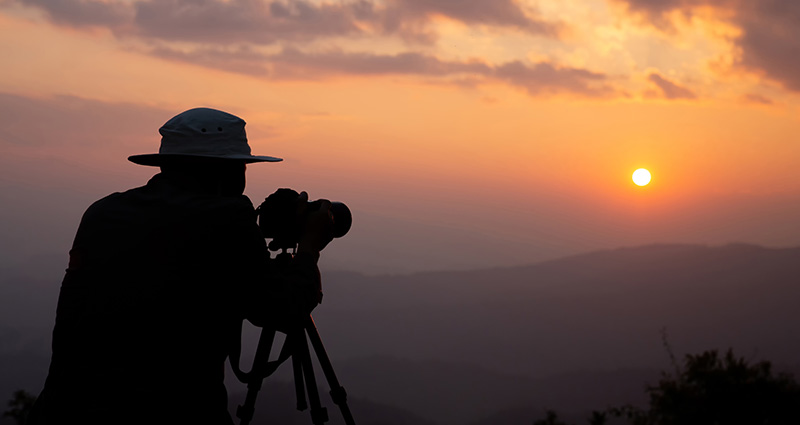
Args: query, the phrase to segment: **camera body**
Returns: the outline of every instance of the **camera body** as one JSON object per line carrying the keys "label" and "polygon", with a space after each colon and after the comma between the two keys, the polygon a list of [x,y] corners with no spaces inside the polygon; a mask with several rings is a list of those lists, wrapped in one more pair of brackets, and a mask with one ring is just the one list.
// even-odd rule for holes
{"label": "camera body", "polygon": [[[258,218],[258,224],[263,237],[270,239],[269,249],[275,251],[294,248],[302,238],[308,214],[320,209],[323,200],[307,201],[305,206],[298,203],[299,193],[291,189],[283,188],[268,196],[265,200],[256,210]],[[350,229],[352,222],[352,216],[350,210],[343,202],[331,202],[330,210],[333,227],[330,238],[325,244],[336,238],[344,236]]]}

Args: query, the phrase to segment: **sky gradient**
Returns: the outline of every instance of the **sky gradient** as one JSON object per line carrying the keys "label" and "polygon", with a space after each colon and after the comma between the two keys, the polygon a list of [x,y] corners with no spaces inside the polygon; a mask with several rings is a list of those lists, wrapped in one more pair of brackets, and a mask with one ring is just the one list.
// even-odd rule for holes
{"label": "sky gradient", "polygon": [[[65,256],[83,210],[99,197],[143,184],[156,170],[126,162],[127,155],[154,152],[159,147],[157,128],[178,112],[197,106],[215,107],[244,117],[254,154],[285,157],[284,163],[249,166],[247,193],[256,204],[279,186],[347,203],[355,213],[352,233],[326,249],[322,266],[374,273],[524,264],[590,250],[661,242],[710,243],[748,242],[777,247],[800,244],[800,172],[796,165],[800,150],[797,140],[800,75],[800,3],[790,0],[551,0],[531,1],[497,0],[280,1],[240,0],[0,0],[0,203],[0,248],[4,268],[35,261],[41,254]],[[652,184],[639,188],[629,178],[638,167],[652,171]]]}

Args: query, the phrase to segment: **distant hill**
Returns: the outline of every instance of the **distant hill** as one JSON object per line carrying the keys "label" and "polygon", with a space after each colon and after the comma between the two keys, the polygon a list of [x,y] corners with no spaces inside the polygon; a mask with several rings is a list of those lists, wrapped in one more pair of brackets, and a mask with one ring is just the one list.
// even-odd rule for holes
{"label": "distant hill", "polygon": [[[591,409],[605,408],[608,403],[641,402],[645,381],[654,382],[658,370],[671,368],[659,331],[664,328],[677,356],[713,348],[734,348],[738,355],[772,361],[780,368],[798,365],[800,341],[795,335],[800,323],[800,248],[774,249],[739,244],[713,247],[694,245],[654,245],[597,252],[527,266],[470,271],[371,276],[342,272],[323,272],[325,301],[313,314],[339,378],[350,394],[354,412],[371,419],[358,423],[435,423],[443,425],[531,422],[546,408],[557,408],[564,417],[580,420]],[[52,315],[55,293],[39,294],[46,285],[40,278],[0,276],[0,398],[19,386],[37,392],[46,369],[46,344],[51,318],[40,319],[43,310]],[[274,423],[310,423],[304,414]],[[294,396],[290,385],[273,389]],[[335,408],[328,402],[332,418],[339,417]],[[276,398],[278,405],[295,402]],[[246,347],[242,364],[249,365]]]}
{"label": "distant hill", "polygon": [[[546,409],[557,409],[565,418],[583,422],[589,411],[626,403],[644,404],[646,398],[643,391],[645,382],[654,382],[659,377],[656,370],[646,370],[578,371],[535,379],[523,375],[498,373],[476,365],[447,361],[406,360],[388,357],[372,357],[346,361],[336,365],[343,383],[351,394],[369,394],[370,398],[401,406],[423,417],[432,419],[440,424],[465,425],[479,422],[481,418],[492,417],[500,411],[508,417],[511,411],[517,423],[528,424],[543,416]],[[526,417],[519,415],[532,413]]]}
{"label": "distant hill", "polygon": [[536,376],[582,369],[650,368],[667,366],[667,357],[662,346],[660,331],[664,327],[677,354],[730,346],[745,354],[762,356],[780,363],[791,363],[800,357],[800,339],[796,338],[800,317],[800,248],[770,249],[747,245],[711,247],[691,245],[654,245],[598,252],[523,267],[371,277],[345,273],[324,274],[325,299],[314,315],[333,355],[348,357],[381,354],[413,359],[425,358],[476,364],[498,371]]}
{"label": "distant hill", "polygon": [[[266,380],[257,400],[252,424],[308,425],[312,424],[309,410],[301,411],[296,410],[296,401],[294,387],[291,382],[275,380]],[[398,408],[385,403],[379,403],[358,397],[348,396],[347,403],[358,425],[434,425],[434,423],[412,413],[407,409]],[[332,403],[327,393],[327,386],[322,384],[319,392],[322,406],[327,409],[329,420],[326,425],[345,425],[341,412],[337,406]],[[229,408],[235,423],[241,422],[235,415],[237,407],[243,403],[245,393],[233,392],[230,396]]]}

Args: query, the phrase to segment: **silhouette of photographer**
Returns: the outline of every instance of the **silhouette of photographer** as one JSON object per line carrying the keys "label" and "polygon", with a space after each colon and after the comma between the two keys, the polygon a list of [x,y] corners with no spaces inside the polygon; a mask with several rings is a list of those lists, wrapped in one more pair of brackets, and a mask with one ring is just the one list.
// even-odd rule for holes
{"label": "silhouette of photographer", "polygon": [[[231,424],[223,378],[225,362],[232,343],[238,344],[241,321],[245,318],[258,326],[286,327],[309,314],[321,299],[320,277],[317,265],[320,250],[331,238],[330,202],[325,201],[318,210],[296,216],[304,230],[293,259],[283,264],[271,259],[252,204],[244,194],[247,163],[281,161],[275,157],[251,155],[242,118],[217,110],[197,107],[175,116],[158,130],[162,136],[159,153],[132,156],[127,159],[139,165],[158,166],[161,170],[145,186],[110,195],[92,204],[83,216],[70,253],[69,264],[60,291],[53,334],[51,363],[46,383],[29,418],[29,424],[185,424]],[[303,192],[297,200],[298,212],[309,198]]]}

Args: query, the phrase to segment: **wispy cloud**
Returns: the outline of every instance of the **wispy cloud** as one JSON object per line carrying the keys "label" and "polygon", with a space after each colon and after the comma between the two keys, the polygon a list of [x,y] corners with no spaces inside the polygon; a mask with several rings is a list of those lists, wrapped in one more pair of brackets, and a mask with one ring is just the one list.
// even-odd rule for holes
{"label": "wispy cloud", "polygon": [[350,53],[339,51],[328,51],[320,53],[305,53],[295,49],[285,49],[278,54],[269,56],[268,61],[284,72],[277,76],[291,77],[302,74],[306,71],[314,71],[325,74],[380,75],[394,74],[426,76],[446,76],[460,74],[473,74],[486,75],[492,72],[492,67],[480,61],[467,62],[442,60],[430,55],[414,52],[401,53],[393,55],[369,53]]}
{"label": "wispy cloud", "polygon": [[171,61],[188,63],[212,69],[216,69],[224,71],[261,77],[269,77],[272,73],[267,60],[268,56],[246,45],[229,48],[221,48],[211,47],[197,48],[187,51],[170,47],[166,44],[148,49],[145,53],[154,56]]}
{"label": "wispy cloud", "polygon": [[530,33],[543,35],[556,36],[563,24],[549,21],[537,15],[536,11],[523,8],[520,3],[512,0],[392,0],[388,9],[390,16],[404,20],[412,20],[427,19],[434,15],[439,15],[471,25],[477,24],[504,27],[514,27]]}
{"label": "wispy cloud", "polygon": [[138,144],[145,140],[151,140],[156,144],[159,137],[156,130],[175,112],[137,104],[116,102],[107,102],[65,95],[43,98],[37,98],[5,93],[0,93],[0,145],[17,148],[74,149],[78,151],[91,147],[93,149],[109,149],[122,144]]}
{"label": "wispy cloud", "polygon": [[766,97],[759,94],[750,93],[743,95],[742,100],[746,102],[764,105],[773,105],[774,101]]}
{"label": "wispy cloud", "polygon": [[648,75],[648,80],[655,84],[660,90],[664,98],[671,99],[693,99],[697,97],[694,92],[667,79],[656,73],[652,73]]}

